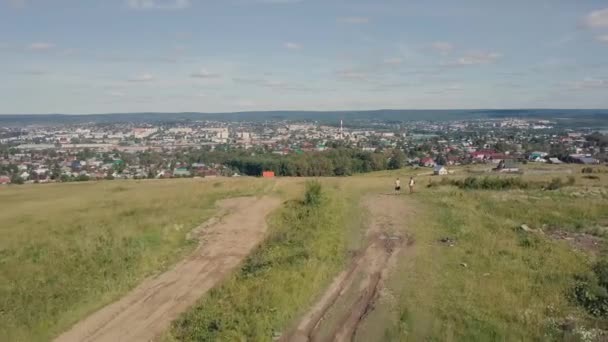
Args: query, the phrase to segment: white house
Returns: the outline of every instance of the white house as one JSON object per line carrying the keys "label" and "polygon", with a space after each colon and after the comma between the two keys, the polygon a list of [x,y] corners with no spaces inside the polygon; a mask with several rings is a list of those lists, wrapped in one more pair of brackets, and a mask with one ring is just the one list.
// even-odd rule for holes
{"label": "white house", "polygon": [[446,175],[448,174],[448,170],[442,165],[436,165],[434,168],[434,175]]}

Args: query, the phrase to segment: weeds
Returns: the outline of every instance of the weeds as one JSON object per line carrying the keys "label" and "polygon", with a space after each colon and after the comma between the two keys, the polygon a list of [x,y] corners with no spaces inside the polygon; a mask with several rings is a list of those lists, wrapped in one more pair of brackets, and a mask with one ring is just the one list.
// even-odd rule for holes
{"label": "weeds", "polygon": [[261,187],[244,179],[216,190],[211,183],[201,183],[188,180],[151,181],[141,185],[134,182],[52,184],[42,187],[28,185],[4,189],[0,194],[0,266],[0,340],[13,341],[46,341],[84,316],[120,296],[137,284],[148,275],[167,267],[195,245],[186,239],[187,232],[212,215],[215,201],[226,197],[244,195],[248,192],[259,192]]}
{"label": "weeds", "polygon": [[575,279],[576,283],[572,290],[571,295],[575,302],[583,307],[586,311],[595,316],[600,317],[608,317],[608,259],[602,259],[594,264],[592,268],[592,272],[576,276]]}
{"label": "weeds", "polygon": [[214,289],[191,310],[173,324],[172,338],[182,341],[271,341],[274,335],[284,330],[286,324],[320,292],[342,266],[346,255],[345,233],[344,228],[347,217],[344,196],[336,196],[335,190],[329,189],[322,191],[321,183],[314,181],[307,183],[303,201],[291,201],[272,219],[270,236],[247,260],[238,273],[219,288]]}
{"label": "weeds", "polygon": [[304,202],[307,206],[316,207],[320,205],[322,200],[322,187],[319,181],[309,181],[306,183],[305,198]]}
{"label": "weeds", "polygon": [[468,190],[501,190],[522,189],[520,190],[537,189],[556,190],[566,186],[571,186],[575,184],[575,178],[570,176],[565,183],[561,178],[554,178],[549,183],[529,181],[524,180],[520,177],[478,177],[470,176],[463,179],[454,179],[444,178],[439,182],[435,182],[431,181],[427,186],[430,188],[441,186],[455,186],[461,189]]}

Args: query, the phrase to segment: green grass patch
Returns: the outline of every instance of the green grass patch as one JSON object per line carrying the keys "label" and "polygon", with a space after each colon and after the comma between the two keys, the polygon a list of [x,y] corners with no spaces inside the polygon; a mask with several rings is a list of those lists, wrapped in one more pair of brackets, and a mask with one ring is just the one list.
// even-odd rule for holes
{"label": "green grass patch", "polygon": [[[608,217],[608,202],[589,195],[572,200],[571,191],[582,190],[575,186],[569,190],[543,191],[537,189],[491,190],[491,186],[465,190],[454,187],[434,187],[426,189],[404,200],[415,203],[416,209],[408,223],[407,230],[415,236],[416,244],[404,254],[388,282],[388,299],[380,300],[359,331],[358,341],[377,339],[389,341],[498,341],[584,340],[584,336],[600,336],[592,329],[606,325],[592,317],[569,296],[579,275],[591,272],[594,255],[576,251],[566,241],[555,241],[543,234],[522,232],[519,225],[526,224],[533,228],[556,229],[577,232],[590,231]],[[600,289],[592,299],[599,298],[595,305],[605,305],[604,291]],[[453,248],[438,241],[446,236],[455,241]],[[601,279],[586,284],[590,286],[601,284]],[[552,180],[543,180],[547,185]]]}
{"label": "green grass patch", "polygon": [[357,207],[354,195],[345,195],[343,190],[324,184],[322,189],[319,182],[310,182],[303,200],[294,200],[287,202],[283,209],[270,219],[270,234],[267,239],[246,261],[238,273],[221,286],[213,290],[192,309],[173,325],[172,338],[181,341],[233,341],[237,340],[268,341],[283,331],[291,321],[304,311],[344,265],[348,248],[347,235],[352,232],[345,228],[347,224],[357,222]]}
{"label": "green grass patch", "polygon": [[186,238],[188,232],[213,215],[215,202],[221,198],[265,192],[270,183],[243,179],[227,182],[220,188],[209,182],[190,180],[109,182],[8,187],[0,193],[0,273],[0,338],[7,341],[47,341],[91,312],[116,299],[139,283],[147,276],[164,269],[180,258],[197,243]]}

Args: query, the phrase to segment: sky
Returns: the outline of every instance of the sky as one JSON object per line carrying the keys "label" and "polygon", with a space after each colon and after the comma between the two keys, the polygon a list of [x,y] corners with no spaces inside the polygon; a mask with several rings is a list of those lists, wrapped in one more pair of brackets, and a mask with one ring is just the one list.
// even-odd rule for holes
{"label": "sky", "polygon": [[263,110],[324,110],[516,108],[608,108],[608,0],[444,0],[102,0],[0,0],[0,114],[155,112],[221,112]]}

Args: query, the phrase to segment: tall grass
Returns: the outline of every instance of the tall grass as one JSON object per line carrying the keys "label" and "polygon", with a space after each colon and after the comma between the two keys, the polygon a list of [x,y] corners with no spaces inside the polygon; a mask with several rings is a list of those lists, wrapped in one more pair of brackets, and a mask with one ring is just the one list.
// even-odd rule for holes
{"label": "tall grass", "polygon": [[[388,282],[391,301],[381,302],[369,316],[358,337],[360,341],[370,340],[374,335],[366,335],[365,331],[376,331],[383,341],[443,341],[580,340],[582,332],[594,325],[580,308],[567,298],[575,282],[575,276],[591,269],[590,256],[576,251],[568,243],[553,241],[549,237],[520,232],[519,225],[524,224],[537,228],[583,231],[608,218],[608,203],[595,197],[582,197],[573,201],[567,192],[545,192],[534,189],[509,191],[465,190],[454,188],[432,188],[423,190],[414,197],[421,209],[408,223],[407,230],[417,238],[413,250],[402,259]],[[455,240],[454,246],[450,247],[438,241],[445,237]],[[562,327],[573,318],[576,330],[569,330]]]}
{"label": "tall grass", "polygon": [[338,196],[338,190],[328,187],[322,189],[319,182],[309,182],[303,201],[291,201],[271,219],[271,231],[269,237],[247,260],[238,273],[221,286],[213,290],[192,309],[174,324],[172,331],[173,338],[182,341],[270,341],[276,335],[283,331],[288,323],[309,306],[315,295],[321,292],[343,265],[347,249],[346,237],[348,230],[343,229],[348,221],[356,216],[354,202],[347,196]]}
{"label": "tall grass", "polygon": [[440,186],[451,185],[462,189],[473,190],[488,190],[535,189],[557,190],[564,186],[573,186],[575,183],[575,177],[568,177],[566,181],[564,181],[560,178],[556,177],[549,182],[544,182],[524,180],[522,177],[475,177],[471,176],[463,179],[444,178],[439,182],[431,181],[428,185],[429,188]]}
{"label": "tall grass", "polygon": [[125,292],[139,283],[146,276],[163,269],[182,256],[195,242],[186,240],[187,233],[213,214],[215,202],[221,198],[263,191],[266,184],[243,179],[238,181],[225,181],[214,187],[211,182],[191,180],[108,182],[10,187],[0,191],[0,312],[0,340],[13,341],[46,341],[97,308],[116,299]]}

